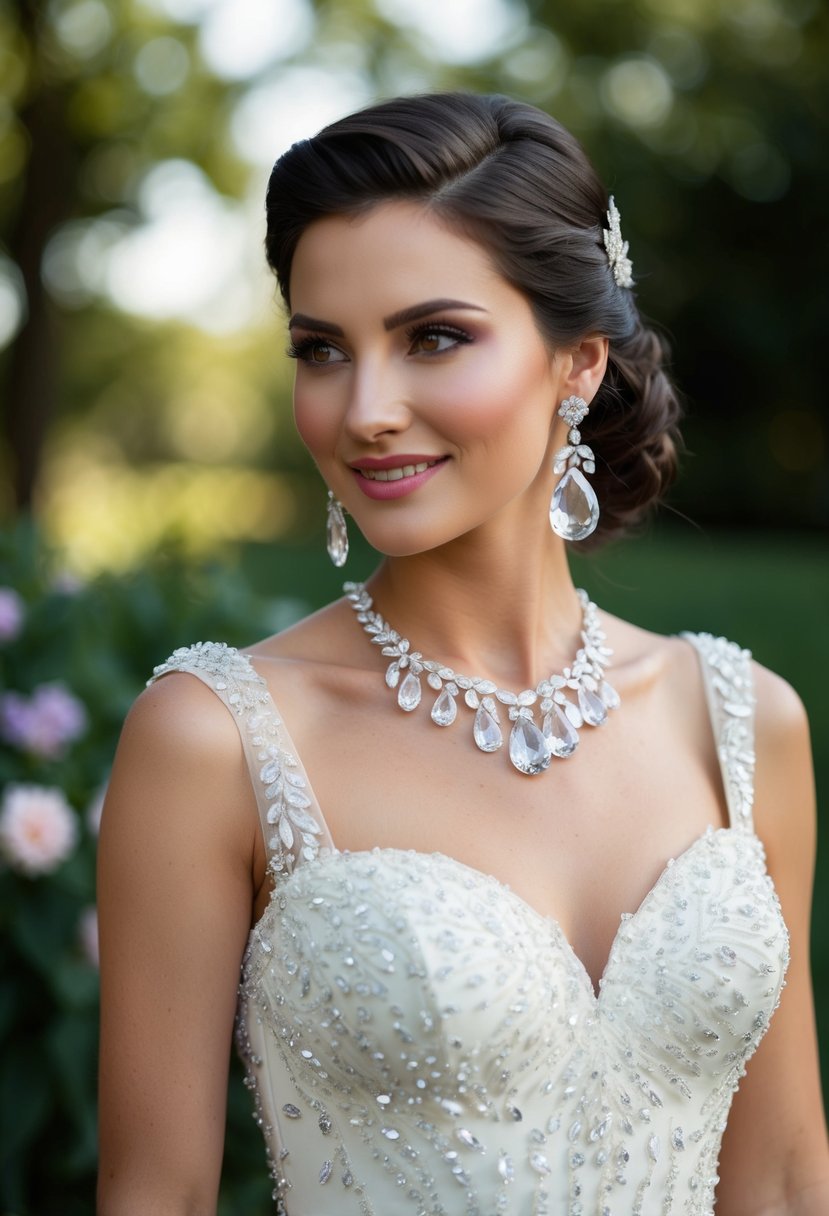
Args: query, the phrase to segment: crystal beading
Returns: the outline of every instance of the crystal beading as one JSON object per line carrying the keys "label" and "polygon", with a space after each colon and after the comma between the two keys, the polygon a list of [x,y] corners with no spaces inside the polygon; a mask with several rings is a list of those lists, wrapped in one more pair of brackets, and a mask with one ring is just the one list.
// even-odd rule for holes
{"label": "crystal beading", "polygon": [[[582,589],[577,590],[583,613],[580,646],[572,665],[540,682],[536,688],[516,693],[496,687],[493,681],[462,675],[412,649],[410,643],[373,610],[373,601],[363,583],[345,583],[344,592],[371,641],[391,660],[384,675],[387,686],[397,692],[398,707],[409,713],[417,709],[423,696],[422,675],[428,687],[439,694],[431,708],[431,719],[437,726],[448,727],[456,720],[459,701],[475,712],[473,735],[476,746],[483,752],[497,752],[503,744],[499,706],[504,708],[512,725],[508,745],[509,760],[518,771],[531,776],[547,770],[552,758],[566,758],[573,754],[579,742],[578,731],[583,725],[600,726],[607,720],[608,711],[620,705],[619,693],[606,681],[604,673],[613,651],[606,645],[596,606]],[[535,721],[534,708],[538,704],[542,724]]]}

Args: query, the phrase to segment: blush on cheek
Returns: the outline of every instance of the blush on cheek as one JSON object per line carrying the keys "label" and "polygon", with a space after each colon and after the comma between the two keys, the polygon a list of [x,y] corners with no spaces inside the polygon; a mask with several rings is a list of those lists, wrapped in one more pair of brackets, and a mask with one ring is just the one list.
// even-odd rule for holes
{"label": "blush on cheek", "polygon": [[298,434],[313,456],[325,446],[327,440],[329,445],[333,438],[330,425],[327,425],[324,416],[320,411],[305,407],[301,399],[295,396],[294,405],[294,419]]}

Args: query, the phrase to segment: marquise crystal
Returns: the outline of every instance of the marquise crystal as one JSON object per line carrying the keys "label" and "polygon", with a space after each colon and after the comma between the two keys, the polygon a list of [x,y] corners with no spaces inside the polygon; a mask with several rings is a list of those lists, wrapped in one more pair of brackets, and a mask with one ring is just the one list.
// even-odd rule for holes
{"label": "marquise crystal", "polygon": [[[535,689],[525,689],[518,693],[499,688],[490,680],[462,675],[435,661],[427,659],[373,610],[373,601],[363,584],[346,583],[343,589],[365,631],[390,661],[385,672],[385,684],[396,693],[399,707],[410,714],[421,704],[424,678],[428,688],[438,693],[429,712],[434,725],[449,729],[458,717],[459,704],[474,711],[473,738],[478,749],[489,754],[502,749],[504,742],[501,713],[509,718],[508,756],[515,770],[531,777],[547,770],[553,757],[563,759],[573,755],[579,743],[578,731],[585,725],[603,726],[610,710],[619,707],[619,695],[604,677],[612,652],[605,644],[605,635],[599,623],[597,609],[583,590],[578,591],[583,613],[580,648],[571,666],[541,681]],[[534,715],[538,708],[540,724]]]}

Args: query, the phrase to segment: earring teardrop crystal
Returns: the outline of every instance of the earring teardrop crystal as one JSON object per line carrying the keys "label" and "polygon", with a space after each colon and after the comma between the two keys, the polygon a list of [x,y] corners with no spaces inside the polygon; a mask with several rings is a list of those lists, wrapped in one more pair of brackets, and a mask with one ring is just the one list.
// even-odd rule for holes
{"label": "earring teardrop crystal", "polygon": [[338,568],[343,566],[347,559],[349,547],[347,528],[341,503],[335,497],[333,492],[329,490],[327,508],[326,537],[327,550],[331,561]]}
{"label": "earring teardrop crystal", "polygon": [[558,413],[569,425],[568,443],[556,453],[553,472],[563,474],[552,496],[549,512],[550,525],[555,534],[569,541],[580,541],[591,535],[598,523],[600,512],[597,496],[584,473],[595,473],[595,457],[591,448],[581,443],[580,424],[590,411],[587,403],[579,396],[571,396],[561,403]]}

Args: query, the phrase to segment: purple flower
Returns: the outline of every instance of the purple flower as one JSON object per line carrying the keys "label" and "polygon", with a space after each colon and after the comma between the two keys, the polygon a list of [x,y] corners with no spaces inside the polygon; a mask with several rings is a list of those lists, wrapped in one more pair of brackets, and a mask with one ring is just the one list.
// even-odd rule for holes
{"label": "purple flower", "polygon": [[14,692],[7,693],[0,700],[0,733],[5,740],[24,751],[45,759],[57,759],[64,753],[68,745],[83,733],[87,725],[87,714],[84,706],[62,683],[56,682],[38,686],[29,698]]}
{"label": "purple flower", "polygon": [[24,601],[16,591],[8,587],[0,587],[0,642],[12,641],[16,638],[22,628],[24,617]]}

